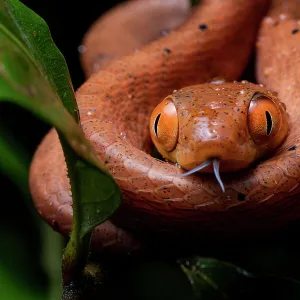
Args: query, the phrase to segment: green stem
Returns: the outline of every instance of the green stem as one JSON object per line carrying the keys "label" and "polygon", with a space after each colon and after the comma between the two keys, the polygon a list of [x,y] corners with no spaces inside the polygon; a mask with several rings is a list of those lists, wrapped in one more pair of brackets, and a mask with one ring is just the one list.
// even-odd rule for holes
{"label": "green stem", "polygon": [[73,282],[79,281],[83,274],[84,268],[85,268],[89,252],[89,248],[91,236],[90,232],[80,239],[78,235],[75,231],[72,231],[70,239],[64,251],[62,267],[63,279],[63,285],[66,286]]}
{"label": "green stem", "polygon": [[79,208],[80,198],[78,187],[76,182],[78,182],[77,178],[78,172],[76,168],[76,162],[78,159],[78,157],[74,151],[69,145],[63,135],[59,133],[60,142],[61,142],[64,153],[68,171],[68,174],[71,184],[73,216],[72,229],[70,239],[64,251],[62,265],[62,269],[63,285],[65,286],[74,281],[79,280],[82,275],[85,266],[87,261],[89,250],[91,235],[91,233],[87,233],[82,239],[80,236],[80,228],[78,228],[81,223],[81,216]]}

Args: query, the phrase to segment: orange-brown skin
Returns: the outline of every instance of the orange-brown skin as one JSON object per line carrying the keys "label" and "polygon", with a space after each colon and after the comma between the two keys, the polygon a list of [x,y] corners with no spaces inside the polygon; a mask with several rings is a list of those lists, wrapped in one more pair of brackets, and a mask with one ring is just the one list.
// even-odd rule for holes
{"label": "orange-brown skin", "polygon": [[121,3],[102,16],[93,24],[84,37],[83,42],[83,54],[81,57],[82,67],[87,77],[93,73],[102,68],[113,59],[126,55],[158,38],[169,31],[182,24],[186,19],[190,12],[190,0],[134,0]]}
{"label": "orange-brown skin", "polygon": [[[223,178],[227,192],[223,193],[212,174],[203,174],[184,177],[173,177],[183,171],[169,163],[154,159],[149,154],[151,143],[148,123],[151,112],[157,104],[175,89],[207,81],[217,76],[233,80],[239,77],[248,60],[260,20],[267,1],[241,1],[237,6],[235,1],[203,1],[203,3],[186,24],[176,31],[133,54],[113,62],[89,78],[76,93],[80,111],[82,129],[96,150],[100,159],[104,161],[122,190],[123,204],[113,218],[113,223],[105,223],[96,229],[93,241],[94,250],[109,247],[129,251],[133,249],[136,241],[128,232],[117,228],[114,224],[136,232],[152,232],[176,236],[178,244],[185,237],[194,235],[198,240],[218,232],[230,236],[260,232],[283,225],[300,217],[299,184],[300,175],[299,130],[296,125],[300,115],[295,108],[299,103],[299,72],[300,34],[291,34],[292,27],[297,27],[296,21],[282,21],[275,27],[263,21],[259,43],[258,60],[259,79],[278,92],[281,100],[285,102],[292,124],[288,138],[274,154],[268,154],[269,158],[241,172],[227,174]],[[36,206],[43,218],[57,230],[66,235],[70,232],[72,215],[71,199],[63,155],[56,133],[53,129],[46,137],[35,154],[30,173],[30,187]],[[266,69],[270,64],[275,71],[273,76],[268,76]],[[276,82],[279,74],[283,84]]]}

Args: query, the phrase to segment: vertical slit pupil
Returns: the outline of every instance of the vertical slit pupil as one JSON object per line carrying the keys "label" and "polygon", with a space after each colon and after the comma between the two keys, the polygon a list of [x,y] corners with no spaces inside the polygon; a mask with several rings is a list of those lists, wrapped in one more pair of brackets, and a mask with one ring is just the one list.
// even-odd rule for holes
{"label": "vertical slit pupil", "polygon": [[157,139],[158,137],[158,123],[161,116],[161,112],[160,114],[158,114],[155,120],[154,125],[154,131],[156,135]]}
{"label": "vertical slit pupil", "polygon": [[267,111],[265,112],[266,116],[267,126],[267,130],[266,134],[269,135],[270,135],[272,129],[273,123],[271,114]]}

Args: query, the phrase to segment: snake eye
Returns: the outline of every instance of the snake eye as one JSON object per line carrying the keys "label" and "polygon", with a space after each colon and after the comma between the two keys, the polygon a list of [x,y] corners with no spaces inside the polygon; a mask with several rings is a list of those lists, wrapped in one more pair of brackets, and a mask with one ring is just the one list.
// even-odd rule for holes
{"label": "snake eye", "polygon": [[159,104],[155,108],[151,115],[150,122],[150,127],[151,137],[156,147],[160,150],[161,148],[166,151],[172,151],[176,147],[178,136],[178,120],[176,108],[171,98],[167,98]]}
{"label": "snake eye", "polygon": [[261,94],[256,94],[252,99],[248,111],[248,128],[251,136],[255,144],[262,146],[267,144],[276,137],[278,133],[281,126],[282,120],[282,116],[280,108],[269,98]]}

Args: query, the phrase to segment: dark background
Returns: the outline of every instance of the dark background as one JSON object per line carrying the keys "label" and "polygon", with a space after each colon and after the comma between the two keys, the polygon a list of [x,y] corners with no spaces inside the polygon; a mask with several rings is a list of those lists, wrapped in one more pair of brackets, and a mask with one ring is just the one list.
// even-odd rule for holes
{"label": "dark background", "polygon": [[[7,176],[1,175],[0,228],[0,265],[5,264],[19,273],[28,284],[43,289],[47,286],[47,275],[41,263],[41,241],[38,234],[40,223],[35,223],[23,194]],[[121,1],[114,0],[104,1],[95,1],[87,0],[80,2],[61,0],[26,0],[21,1],[44,18],[50,29],[54,41],[65,57],[71,76],[75,90],[83,83],[84,77],[80,65],[78,47],[81,43],[84,34],[88,28],[101,14]],[[260,271],[264,273],[274,273],[300,279],[299,266],[299,255],[300,249],[298,245],[299,235],[299,224],[294,224],[282,231],[274,233],[271,238],[264,241],[254,242],[251,247],[247,246],[233,249],[214,249],[213,253],[220,253],[220,257],[230,260],[246,268]],[[0,117],[2,126],[1,133],[7,140],[18,145],[26,158],[28,166],[35,150],[40,141],[50,127],[34,117],[28,112],[14,105],[0,103]]]}

